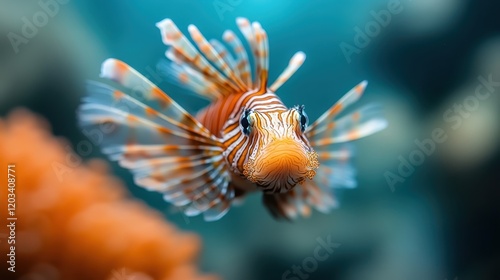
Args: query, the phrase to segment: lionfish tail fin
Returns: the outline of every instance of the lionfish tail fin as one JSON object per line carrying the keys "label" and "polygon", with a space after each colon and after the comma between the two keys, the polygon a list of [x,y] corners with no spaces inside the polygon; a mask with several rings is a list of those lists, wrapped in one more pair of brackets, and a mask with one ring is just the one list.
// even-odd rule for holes
{"label": "lionfish tail fin", "polygon": [[223,155],[224,148],[220,140],[209,132],[205,127],[176,103],[164,92],[127,64],[115,59],[108,59],[103,63],[101,76],[114,81],[126,88],[124,92],[99,82],[89,82],[87,93],[78,112],[79,121],[84,133],[102,147],[103,152],[133,173],[136,184],[147,189],[162,193],[166,201],[184,209],[186,214],[193,215],[203,213],[206,220],[217,220],[227,212],[234,196],[234,189],[229,185],[230,177]]}

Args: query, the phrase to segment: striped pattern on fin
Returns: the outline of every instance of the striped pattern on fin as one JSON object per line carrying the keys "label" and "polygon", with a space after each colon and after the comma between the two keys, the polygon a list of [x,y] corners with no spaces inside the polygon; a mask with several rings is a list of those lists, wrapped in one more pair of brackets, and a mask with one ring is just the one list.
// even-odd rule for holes
{"label": "striped pattern on fin", "polygon": [[367,81],[363,81],[347,93],[337,102],[313,123],[307,128],[306,132],[308,135],[314,134],[314,130],[316,130],[318,126],[325,126],[332,125],[334,118],[339,114],[346,108],[355,102],[360,99],[368,83]]}
{"label": "striped pattern on fin", "polygon": [[[163,43],[170,47],[166,52],[166,57],[171,65],[162,65],[161,68],[178,84],[212,101],[226,97],[231,94],[238,94],[257,89],[262,92],[266,92],[268,85],[269,51],[268,35],[258,22],[251,22],[244,18],[237,18],[236,22],[239,29],[249,45],[255,66],[252,72],[248,55],[243,44],[233,32],[228,30],[224,32],[223,39],[229,46],[234,55],[219,41],[206,39],[195,25],[189,25],[188,29],[192,42],[183,35],[171,19],[165,19],[156,25],[161,31]],[[293,75],[303,62],[305,57],[303,53],[299,52],[292,59],[283,73],[272,86],[271,90],[276,90]]]}
{"label": "striped pattern on fin", "polygon": [[230,30],[226,30],[223,34],[223,40],[230,45],[236,57],[236,66],[235,70],[239,73],[240,78],[244,81],[248,88],[252,88],[252,78],[249,59],[248,60],[248,55],[242,43],[236,35]]}
{"label": "striped pattern on fin", "polygon": [[111,59],[104,62],[102,70],[102,76],[113,80],[143,97],[139,100],[110,86],[96,82],[88,82],[88,93],[79,109],[79,121],[84,133],[102,147],[103,152],[133,173],[136,184],[147,189],[162,193],[166,201],[184,209],[187,214],[204,214],[205,221],[218,220],[228,211],[234,196],[234,189],[229,186],[230,176],[223,154],[224,148],[220,140],[209,132],[205,127],[173,101],[166,94],[137,72],[121,61]]}
{"label": "striped pattern on fin", "polygon": [[346,188],[352,188],[356,187],[355,172],[355,168],[349,163],[349,159],[353,156],[353,149],[347,142],[361,138],[370,135],[383,129],[387,126],[387,121],[382,117],[380,106],[373,105],[367,105],[358,110],[339,119],[328,126],[318,126],[308,136],[311,145],[318,154],[318,158],[320,165],[314,178],[315,182],[322,186],[327,186],[333,188],[345,187]]}
{"label": "striped pattern on fin", "polygon": [[220,54],[215,49],[205,38],[198,29],[195,25],[189,25],[188,30],[192,38],[197,45],[202,54],[211,62],[232,82],[236,84],[238,90],[245,91],[246,89],[241,79],[237,76],[235,72],[231,70],[228,64],[222,59]]}
{"label": "striped pattern on fin", "polygon": [[224,61],[234,72],[239,80],[243,82],[241,79],[240,72],[236,64],[235,59],[233,56],[224,45],[223,43],[215,39],[210,39],[209,43],[211,44],[217,53]]}
{"label": "striped pattern on fin", "polygon": [[240,31],[243,35],[247,42],[250,48],[253,59],[255,63],[256,65],[258,61],[257,56],[258,51],[257,48],[258,47],[256,41],[254,31],[251,24],[249,20],[245,18],[237,18],[236,21],[238,27]]}
{"label": "striped pattern on fin", "polygon": [[279,219],[294,220],[300,216],[305,217],[310,217],[313,208],[323,213],[328,213],[330,210],[338,207],[338,202],[333,193],[328,187],[320,185],[313,181],[308,180],[302,184],[297,186],[290,191],[285,193],[269,194],[263,194],[263,202],[264,204],[275,218]]}
{"label": "striped pattern on fin", "polygon": [[[247,91],[240,83],[239,80],[217,53],[201,34],[194,25],[190,25],[189,30],[195,42],[199,47],[202,53],[194,47],[192,43],[182,34],[171,19],[166,19],[156,24],[160,30],[162,35],[163,43],[170,47],[167,51],[167,58],[179,64],[184,64],[188,65],[193,69],[198,72],[206,79],[214,83],[218,92],[225,96],[233,93]],[[230,74],[228,76],[224,75],[224,71]],[[202,92],[198,92],[201,96],[205,94]],[[188,79],[187,83],[191,82]],[[209,62],[212,61],[213,65]]]}
{"label": "striped pattern on fin", "polygon": [[368,82],[364,81],[344,95],[335,105],[329,109],[312,124],[306,130],[306,135],[310,142],[312,147],[317,151],[328,150],[330,145],[355,140],[372,134],[383,129],[387,126],[387,121],[382,116],[380,107],[369,105],[336,121],[334,119],[346,108],[360,98]]}
{"label": "striped pattern on fin", "polygon": [[311,144],[318,152],[329,148],[329,145],[347,142],[366,137],[383,129],[387,126],[387,122],[382,115],[382,111],[380,106],[372,104],[366,105],[359,109],[328,124],[317,126],[306,134]]}
{"label": "striped pattern on fin", "polygon": [[257,46],[255,54],[256,66],[256,79],[255,83],[259,90],[265,93],[267,89],[268,77],[269,51],[268,40],[267,35],[265,31],[258,22],[253,22],[252,27],[254,31],[255,42]]}
{"label": "striped pattern on fin", "polygon": [[305,60],[306,56],[304,52],[298,52],[294,54],[294,55],[290,60],[289,64],[276,80],[270,87],[270,91],[276,92],[294,73],[298,70]]}
{"label": "striped pattern on fin", "polygon": [[163,75],[167,78],[174,84],[187,89],[191,92],[197,93],[201,97],[207,99],[211,101],[215,101],[223,96],[218,90],[216,85],[211,81],[205,78],[202,74],[186,64],[169,62],[170,61],[162,61],[158,63],[158,68]]}
{"label": "striped pattern on fin", "polygon": [[330,188],[337,188],[341,187],[352,188],[356,187],[355,170],[348,161],[353,155],[353,150],[347,142],[362,138],[377,132],[383,129],[387,126],[387,122],[382,115],[381,107],[373,104],[366,105],[359,109],[336,120],[335,119],[343,110],[360,98],[368,82],[363,81],[345,95],[316,121],[306,129],[306,135],[313,149],[317,152],[320,165],[313,180],[318,185]]}
{"label": "striped pattern on fin", "polygon": [[265,195],[263,201],[275,217],[292,220],[299,216],[308,217],[312,208],[324,213],[338,207],[339,203],[334,192],[335,188],[356,188],[355,169],[349,161],[354,155],[351,144],[347,142],[372,134],[386,127],[387,123],[381,115],[380,107],[373,105],[367,105],[352,113],[335,120],[342,111],[360,98],[367,84],[365,80],[350,91],[316,121],[306,129],[306,135],[311,146],[317,153],[320,164],[313,179],[298,185],[288,193]]}
{"label": "striped pattern on fin", "polygon": [[349,161],[354,156],[353,147],[349,144],[339,144],[329,147],[330,151],[318,151],[318,158],[320,162],[320,165],[313,180],[319,185],[328,188],[326,189],[339,188],[352,188],[356,187],[357,183],[355,179],[356,170]]}

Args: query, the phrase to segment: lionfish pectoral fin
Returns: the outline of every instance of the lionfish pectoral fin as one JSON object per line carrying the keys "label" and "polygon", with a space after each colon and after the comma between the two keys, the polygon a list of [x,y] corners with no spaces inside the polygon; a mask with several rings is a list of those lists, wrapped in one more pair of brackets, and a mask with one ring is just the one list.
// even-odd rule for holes
{"label": "lionfish pectoral fin", "polygon": [[367,84],[364,80],[346,94],[335,104],[329,109],[312,124],[307,128],[306,133],[307,137],[311,141],[311,145],[315,147],[326,147],[333,144],[351,141],[370,135],[383,129],[387,126],[387,121],[384,119],[378,106],[368,105],[359,110],[337,120],[334,119],[346,108],[358,100],[362,95]]}
{"label": "lionfish pectoral fin", "polygon": [[79,121],[84,133],[102,147],[103,152],[133,173],[135,182],[142,187],[162,193],[167,201],[183,209],[189,215],[204,213],[205,220],[217,220],[227,212],[234,196],[234,189],[229,186],[230,175],[223,156],[224,147],[219,139],[211,134],[206,128],[155,85],[125,63],[114,59],[109,59],[103,63],[102,77],[113,80],[128,89],[133,96],[107,85],[97,82],[88,82],[88,93],[79,109]]}
{"label": "lionfish pectoral fin", "polygon": [[349,163],[349,159],[353,156],[353,151],[352,147],[348,142],[370,135],[384,129],[387,125],[387,122],[383,116],[380,106],[369,104],[359,109],[336,120],[335,119],[343,110],[360,98],[368,82],[363,81],[345,95],[306,130],[306,134],[312,147],[318,154],[320,165],[312,182],[309,182],[317,187],[322,193],[330,195],[333,197],[332,188],[354,188],[356,184],[354,167]]}

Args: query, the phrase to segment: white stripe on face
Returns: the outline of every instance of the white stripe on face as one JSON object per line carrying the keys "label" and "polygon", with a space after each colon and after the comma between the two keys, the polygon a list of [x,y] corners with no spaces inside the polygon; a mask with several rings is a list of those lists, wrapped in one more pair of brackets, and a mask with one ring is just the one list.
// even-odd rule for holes
{"label": "white stripe on face", "polygon": [[[240,149],[232,159],[232,166],[237,167],[240,174],[245,175],[247,179],[262,187],[265,192],[282,192],[287,191],[294,187],[297,183],[302,182],[306,179],[312,179],[319,164],[317,160],[317,155],[308,144],[300,128],[300,115],[296,108],[288,110],[284,111],[261,112],[257,111],[250,113],[251,132],[243,138],[240,137],[232,146]],[[249,149],[244,161],[240,161],[244,149]],[[238,165],[238,161],[243,162],[243,170]]]}

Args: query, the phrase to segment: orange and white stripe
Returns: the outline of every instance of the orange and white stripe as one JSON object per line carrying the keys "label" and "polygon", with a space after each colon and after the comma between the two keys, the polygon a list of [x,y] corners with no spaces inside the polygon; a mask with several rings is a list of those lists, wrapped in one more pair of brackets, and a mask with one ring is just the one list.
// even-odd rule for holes
{"label": "orange and white stripe", "polygon": [[325,212],[339,205],[332,192],[333,187],[355,187],[354,169],[348,162],[353,150],[345,143],[377,132],[387,125],[377,106],[368,106],[336,120],[337,115],[360,98],[367,84],[363,82],[350,91],[311,125],[307,127],[307,117],[302,106],[287,108],[275,93],[300,67],[305,59],[305,54],[299,51],[292,57],[287,67],[272,85],[268,87],[269,55],[268,37],[260,23],[238,18],[236,23],[248,44],[255,67],[251,68],[250,58],[238,36],[230,30],[224,32],[223,40],[228,46],[217,40],[207,40],[195,25],[187,27],[193,43],[182,34],[172,20],[166,19],[158,23],[163,42],[168,46],[166,57],[171,61],[162,67],[176,83],[211,101],[211,104],[194,116],[185,110],[157,86],[127,64],[117,59],[108,59],[102,64],[101,77],[115,81],[124,87],[124,91],[96,82],[88,82],[88,93],[79,109],[79,121],[82,128],[102,132],[101,145],[104,153],[132,172],[137,185],[163,194],[165,200],[183,209],[186,215],[203,214],[206,220],[211,221],[219,219],[226,214],[236,196],[243,196],[250,187],[264,192],[264,203],[275,217],[292,219],[299,215],[308,216],[313,208]]}

